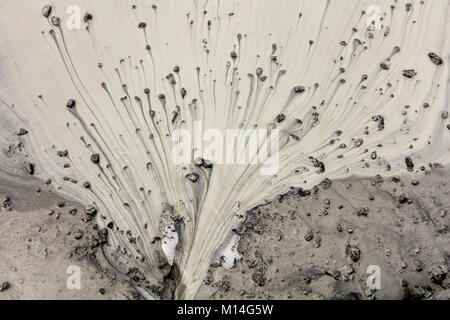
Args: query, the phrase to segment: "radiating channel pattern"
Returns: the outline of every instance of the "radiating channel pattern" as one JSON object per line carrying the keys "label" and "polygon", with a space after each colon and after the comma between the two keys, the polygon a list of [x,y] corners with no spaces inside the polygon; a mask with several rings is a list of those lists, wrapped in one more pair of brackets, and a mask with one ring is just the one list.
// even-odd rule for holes
{"label": "radiating channel pattern", "polygon": [[[314,185],[351,176],[385,176],[405,172],[420,174],[421,168],[431,162],[449,163],[450,140],[449,103],[450,11],[449,0],[373,0],[86,0],[3,0],[0,6],[0,89],[1,117],[21,122],[24,149],[31,155],[29,161],[23,164],[28,173],[48,182],[61,194],[85,203],[87,217],[95,218],[110,243],[105,250],[112,264],[130,276],[134,282],[156,298],[194,298],[216,249],[226,241],[247,210],[288,192],[307,193]],[[195,158],[190,165],[173,163],[171,156],[174,145],[173,133],[180,128],[192,131],[196,121],[201,121],[204,129],[252,129],[279,130],[279,169],[275,175],[261,175],[261,164],[216,164],[205,158]],[[0,135],[11,134],[0,127]]]}

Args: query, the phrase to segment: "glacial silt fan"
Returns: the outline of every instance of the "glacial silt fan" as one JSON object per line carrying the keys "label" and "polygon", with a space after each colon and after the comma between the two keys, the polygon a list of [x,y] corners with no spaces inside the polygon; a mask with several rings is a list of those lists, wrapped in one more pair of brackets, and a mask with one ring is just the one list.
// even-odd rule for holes
{"label": "glacial silt fan", "polygon": [[[24,146],[32,159],[26,166],[28,172],[43,180],[50,178],[55,189],[63,195],[89,205],[85,213],[95,216],[109,243],[107,251],[112,263],[126,272],[145,289],[156,297],[194,298],[217,248],[223,244],[248,210],[289,191],[307,190],[327,179],[338,179],[354,175],[364,176],[389,175],[404,171],[417,172],[430,161],[449,162],[450,123],[448,119],[450,18],[449,0],[402,1],[316,0],[55,0],[3,0],[0,5],[0,96],[2,117],[20,120],[27,131]],[[267,131],[266,143],[271,132],[279,132],[276,173],[263,174],[264,163],[217,163],[190,147],[190,163],[179,163],[172,158],[180,128],[193,133],[199,123],[203,131],[224,132],[228,129],[261,129]],[[235,145],[231,151],[246,152]]]}

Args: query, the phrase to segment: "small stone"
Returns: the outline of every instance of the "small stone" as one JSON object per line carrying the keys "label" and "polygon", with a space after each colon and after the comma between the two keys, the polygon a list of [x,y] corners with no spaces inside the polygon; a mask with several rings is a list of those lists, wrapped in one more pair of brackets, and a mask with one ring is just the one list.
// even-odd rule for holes
{"label": "small stone", "polygon": [[5,282],[7,281],[3,282],[0,286],[0,292],[6,291],[6,290],[10,288],[10,286],[9,282]]}
{"label": "small stone", "polygon": [[304,237],[305,240],[307,241],[311,241],[313,239],[314,235],[312,230],[310,229],[309,229]]}
{"label": "small stone", "polygon": [[100,288],[99,290],[99,294],[104,295],[106,292],[104,288]]}
{"label": "small stone", "polygon": [[408,171],[411,172],[414,170],[414,164],[411,158],[410,157],[406,157],[405,159],[405,163]]}
{"label": "small stone", "polygon": [[357,209],[356,214],[359,217],[363,216],[367,217],[368,216],[369,208],[367,207],[363,207],[365,208],[361,208]]}
{"label": "small stone", "polygon": [[431,287],[427,286],[413,286],[410,291],[412,301],[413,300],[420,300],[431,297],[434,291]]}
{"label": "small stone", "polygon": [[347,244],[346,249],[346,255],[350,257],[350,258],[353,262],[357,262],[360,258],[361,251],[360,250],[358,247],[353,245]]}
{"label": "small stone", "polygon": [[415,186],[419,185],[419,181],[417,180],[412,180],[411,183],[414,187]]}
{"label": "small stone", "polygon": [[91,217],[95,217],[97,213],[97,209],[95,207],[91,206],[87,206],[84,210],[85,214]]}
{"label": "small stone", "polygon": [[192,182],[194,183],[198,181],[199,177],[199,175],[195,173],[190,173],[186,175],[186,178]]}
{"label": "small stone", "polygon": [[419,260],[415,260],[414,263],[415,269],[418,273],[419,272],[423,271],[424,267],[424,263],[423,262]]}
{"label": "small stone", "polygon": [[52,22],[53,26],[58,27],[60,26],[60,18],[55,16],[54,15],[51,19],[51,24]]}
{"label": "small stone", "polygon": [[92,154],[90,160],[91,158],[91,160],[93,163],[98,164],[100,161],[100,155],[98,154]]}
{"label": "small stone", "polygon": [[62,151],[58,151],[57,154],[59,157],[67,157],[68,155],[68,150],[64,150]]}
{"label": "small stone", "polygon": [[389,70],[390,68],[389,64],[385,63],[387,62],[382,62],[380,65],[381,69],[385,70]]}
{"label": "small stone", "polygon": [[25,168],[27,172],[31,175],[33,175],[35,171],[35,169],[34,164],[30,163],[31,162],[26,162],[25,164]]}
{"label": "small stone", "polygon": [[286,116],[283,114],[279,114],[276,118],[276,122],[279,123],[285,120]]}
{"label": "small stone", "polygon": [[446,277],[448,273],[448,267],[444,259],[440,259],[438,260],[433,262],[430,267],[428,273],[431,281],[438,284],[442,283],[442,282]]}
{"label": "small stone", "polygon": [[252,280],[259,286],[264,286],[265,284],[265,280],[264,276],[262,272],[256,272],[252,274]]}
{"label": "small stone", "polygon": [[48,5],[45,5],[42,10],[42,15],[46,18],[48,18],[50,15],[52,11],[52,6]]}
{"label": "small stone", "polygon": [[10,198],[6,195],[4,195],[0,197],[0,206],[9,210],[12,210],[13,206],[13,205]]}
{"label": "small stone", "polygon": [[401,194],[398,199],[398,201],[400,204],[404,204],[408,202],[409,199],[408,198],[405,194]]}
{"label": "small stone", "polygon": [[20,128],[16,130],[15,134],[18,136],[26,135],[28,132],[26,129]]}
{"label": "small stone", "polygon": [[87,12],[86,12],[83,18],[84,22],[87,23],[93,19],[93,17],[91,13]]}
{"label": "small stone", "polygon": [[410,69],[406,70],[404,70],[402,74],[404,75],[402,76],[404,76],[411,79],[412,78],[417,75],[417,72],[414,71],[416,70]]}
{"label": "small stone", "polygon": [[354,143],[355,147],[360,147],[363,143],[363,139],[359,138],[357,139],[356,139]]}
{"label": "small stone", "polygon": [[428,55],[432,62],[437,65],[441,65],[443,62],[442,58],[441,58],[436,54],[432,52],[431,51]]}
{"label": "small stone", "polygon": [[73,109],[74,108],[76,104],[75,100],[71,99],[70,98],[66,104],[66,107],[70,109]]}

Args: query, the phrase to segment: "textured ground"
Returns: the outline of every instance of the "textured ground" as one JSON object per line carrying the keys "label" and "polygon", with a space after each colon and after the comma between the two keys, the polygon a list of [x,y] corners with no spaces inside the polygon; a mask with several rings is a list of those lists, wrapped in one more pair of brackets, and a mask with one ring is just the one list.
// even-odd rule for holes
{"label": "textured ground", "polygon": [[[450,278],[447,274],[450,260],[450,238],[448,232],[450,205],[450,171],[437,166],[426,168],[424,176],[418,181],[398,177],[382,179],[352,179],[325,184],[312,191],[311,195],[299,194],[288,195],[268,205],[260,207],[249,212],[244,224],[237,231],[241,236],[237,249],[243,256],[243,260],[237,261],[233,269],[228,270],[217,264],[211,265],[207,279],[196,298],[201,299],[342,299],[406,299],[449,298]],[[367,270],[368,265],[378,265],[381,270],[381,290],[371,291],[366,288]]]}
{"label": "textured ground", "polygon": [[[85,214],[82,206],[65,200],[52,193],[46,185],[28,177],[26,182],[15,176],[14,182],[4,180],[7,175],[3,175],[0,180],[0,300],[17,299],[136,299],[140,296],[128,282],[118,279],[102,254],[102,238],[95,229],[95,223]],[[66,288],[69,275],[66,270],[72,265],[80,267],[81,285],[79,290]]]}
{"label": "textured ground", "polygon": [[[416,181],[398,177],[366,179],[351,179],[322,185],[308,193],[293,192],[268,205],[257,208],[249,212],[244,224],[235,231],[241,236],[237,248],[242,257],[230,271],[216,263],[212,265],[197,298],[202,299],[362,299],[449,298],[450,278],[447,274],[450,260],[450,239],[448,232],[450,209],[450,170],[436,167],[426,169],[423,177]],[[25,185],[16,176],[13,182],[0,179],[0,195],[9,197],[10,201],[0,201],[0,284],[7,282],[9,287],[0,293],[0,299],[137,299],[140,295],[125,281],[119,280],[104,258],[101,249],[101,238],[81,206],[64,200],[50,191],[46,185],[29,178]],[[368,265],[378,265],[381,270],[381,290],[371,291],[366,288],[367,270]],[[66,268],[74,264],[81,268],[81,290],[68,290]],[[353,250],[346,250],[350,244]]]}

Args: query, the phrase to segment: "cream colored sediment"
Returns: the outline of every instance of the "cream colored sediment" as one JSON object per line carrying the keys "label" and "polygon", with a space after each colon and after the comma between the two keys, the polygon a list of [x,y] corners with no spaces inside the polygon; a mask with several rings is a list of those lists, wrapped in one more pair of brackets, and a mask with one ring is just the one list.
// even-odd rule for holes
{"label": "cream colored sediment", "polygon": [[[28,130],[26,147],[36,165],[36,175],[43,179],[51,177],[54,185],[63,195],[95,205],[99,210],[98,223],[103,227],[112,220],[118,229],[109,232],[111,245],[154,284],[161,285],[168,270],[162,264],[160,243],[153,238],[161,237],[160,216],[167,209],[183,219],[175,261],[179,270],[176,298],[193,298],[203,279],[214,252],[227,238],[239,220],[237,215],[294,187],[308,189],[326,178],[334,179],[352,176],[390,175],[406,170],[405,157],[410,156],[415,165],[414,171],[430,162],[448,163],[450,134],[441,112],[448,111],[450,21],[448,0],[409,1],[413,6],[407,11],[407,1],[311,0],[192,0],[136,1],[120,0],[4,0],[0,5],[0,101],[10,112],[2,111],[2,117],[20,117]],[[171,161],[171,135],[177,127],[192,130],[195,120],[203,120],[205,128],[276,128],[281,130],[280,171],[274,176],[262,176],[257,165],[215,165],[211,168],[177,165]],[[91,12],[92,20],[82,21],[80,30],[67,29],[67,7],[78,4],[82,13]],[[369,14],[361,14],[373,3],[383,11],[382,29],[369,32],[366,25]],[[444,60],[442,65],[435,65],[428,56],[429,51],[437,54]],[[401,75],[404,69],[414,69],[418,74],[411,79]],[[49,20],[40,11],[47,4],[53,5]],[[195,171],[200,178],[193,184],[185,175]],[[92,154],[100,154],[100,164],[96,165],[89,160]],[[70,110],[65,105],[70,98],[76,100],[76,107]],[[60,26],[51,25],[52,15],[61,18]],[[67,158],[57,157],[57,151],[68,149]],[[391,65],[388,71],[379,67],[383,61]],[[304,86],[304,93],[295,93],[295,86]],[[82,188],[83,181],[91,182],[91,189]],[[285,114],[284,121],[276,123],[278,114]],[[63,177],[73,177],[78,183],[67,181]],[[358,148],[354,140],[364,139]],[[62,167],[68,161],[70,168]]]}

